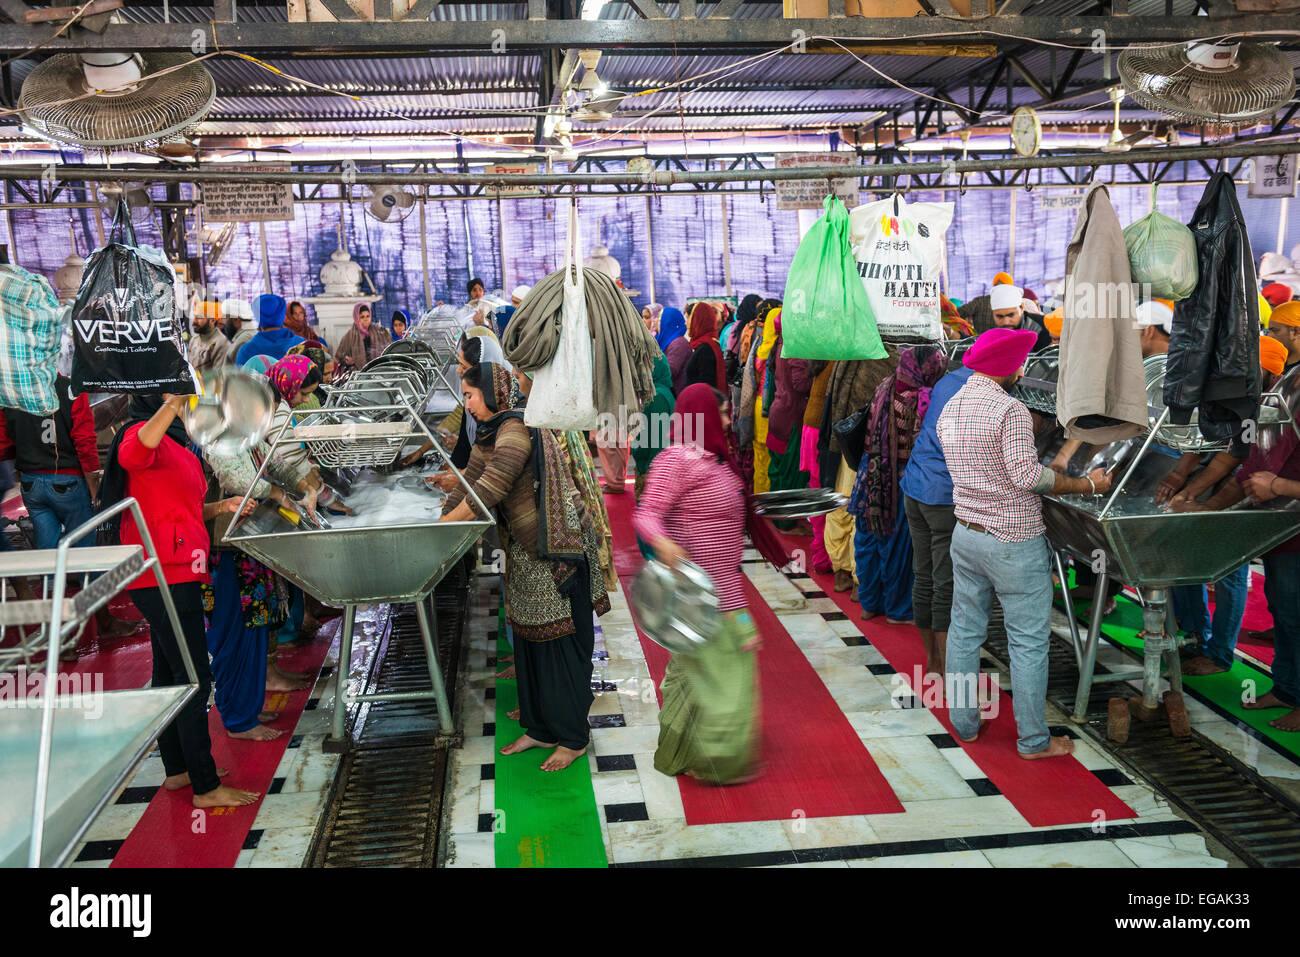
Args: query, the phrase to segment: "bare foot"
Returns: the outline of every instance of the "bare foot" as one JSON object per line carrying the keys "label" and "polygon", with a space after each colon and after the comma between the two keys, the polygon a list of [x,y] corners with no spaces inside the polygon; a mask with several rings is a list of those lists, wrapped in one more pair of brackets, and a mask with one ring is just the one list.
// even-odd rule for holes
{"label": "bare foot", "polygon": [[905,620],[894,619],[886,616],[887,623],[894,625],[911,625],[915,622],[911,619]]}
{"label": "bare foot", "polygon": [[974,735],[968,738],[964,738],[954,730],[954,737],[958,740],[964,743],[973,743],[977,740],[984,729],[989,723],[989,719],[982,717]]}
{"label": "bare foot", "polygon": [[500,680],[512,680],[516,678],[516,671],[515,666],[512,664],[496,674],[496,678]]}
{"label": "bare foot", "polygon": [[1270,726],[1279,730],[1291,732],[1300,731],[1300,709],[1295,709],[1283,716],[1269,722]]}
{"label": "bare foot", "polygon": [[1248,710],[1267,710],[1279,708],[1291,708],[1291,706],[1277,698],[1278,697],[1271,691],[1252,702],[1242,702],[1242,708]]}
{"label": "bare foot", "polygon": [[521,713],[520,709],[516,708],[506,713],[508,718],[511,720],[518,721]]}
{"label": "bare foot", "polygon": [[1196,656],[1182,663],[1182,674],[1190,676],[1206,676],[1225,672],[1226,670],[1211,659],[1206,656]]}
{"label": "bare foot", "polygon": [[259,792],[253,792],[222,785],[201,795],[197,794],[192,797],[192,805],[197,808],[206,808],[244,806],[254,804],[260,796]]}
{"label": "bare foot", "polygon": [[880,613],[876,612],[870,612],[864,609],[863,609],[860,616],[862,620],[870,620],[879,617]]}
{"label": "bare foot", "polygon": [[270,664],[271,669],[277,674],[286,680],[298,681],[314,679],[315,675],[310,672],[304,671],[294,671],[280,667],[276,662],[272,661]]}
{"label": "bare foot", "polygon": [[[178,775],[170,776],[165,779],[163,787],[167,790],[171,791],[178,790],[191,786],[190,774],[187,772]],[[218,768],[217,773],[219,777],[225,777],[230,771],[225,768]]]}
{"label": "bare foot", "polygon": [[98,624],[98,634],[101,639],[117,639],[135,635],[143,631],[146,623],[142,620],[134,622],[113,618],[106,625]]}
{"label": "bare foot", "polygon": [[499,750],[501,754],[512,754],[521,752],[536,747],[549,748],[557,746],[555,742],[549,743],[540,742],[525,734],[513,742]]}
{"label": "bare foot", "polygon": [[285,733],[281,730],[270,728],[258,723],[258,725],[241,733],[227,731],[229,737],[237,740],[264,741],[273,741]]}
{"label": "bare foot", "polygon": [[540,765],[542,771],[558,771],[568,767],[575,760],[586,753],[586,748],[576,750],[561,746],[556,748],[549,758]]}
{"label": "bare foot", "polygon": [[1020,753],[1022,759],[1030,760],[1071,755],[1075,749],[1074,740],[1063,736],[1052,736],[1048,747],[1040,751],[1028,754]]}
{"label": "bare foot", "polygon": [[266,690],[283,692],[303,690],[312,686],[307,679],[289,679],[276,672],[274,668],[269,668],[266,679]]}
{"label": "bare foot", "polygon": [[263,723],[269,723],[279,719],[279,712],[263,711],[258,714],[258,720]]}

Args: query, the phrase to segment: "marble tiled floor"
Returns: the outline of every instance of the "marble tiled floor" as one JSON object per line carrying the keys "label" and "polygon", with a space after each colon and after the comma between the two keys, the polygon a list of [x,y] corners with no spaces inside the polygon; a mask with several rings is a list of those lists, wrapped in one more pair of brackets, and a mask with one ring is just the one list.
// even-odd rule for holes
{"label": "marble tiled floor", "polygon": [[[841,638],[863,634],[854,621],[823,617],[833,613],[810,579],[784,574],[747,549],[745,570],[819,675],[904,805],[903,813],[688,826],[676,781],[653,770],[658,710],[645,661],[623,593],[612,594],[613,610],[600,620],[607,657],[596,669],[618,689],[598,694],[591,715],[622,715],[622,727],[594,727],[588,755],[608,863],[617,866],[716,864],[735,866],[974,867],[1040,866],[1225,867],[1227,862],[1212,857],[1198,831],[1149,788],[1126,777],[1096,745],[1077,739],[1079,759],[1139,814],[1137,818],[1096,830],[1086,824],[1033,829],[1003,794],[987,792],[983,774],[961,748],[938,745],[944,727],[925,708],[897,708],[888,675],[875,676],[865,665],[884,663],[874,647],[847,647]],[[454,760],[444,864],[450,867],[494,867],[493,834],[479,832],[479,815],[491,812],[494,755],[491,735],[472,736],[492,714],[486,691],[494,685],[495,628],[494,601],[484,596],[476,603],[460,697],[467,745]],[[1066,716],[1050,709],[1049,723],[1066,726]]]}
{"label": "marble tiled floor", "polygon": [[[317,827],[326,809],[326,804],[342,755],[323,752],[337,680],[338,644],[336,640],[326,655],[322,669],[272,779],[245,843],[235,862],[234,867],[303,867]],[[143,760],[133,776],[96,818],[72,858],[71,867],[106,868],[145,810],[164,777],[161,759],[155,750]],[[358,630],[354,645],[354,664],[367,660],[384,629],[389,609],[384,606],[358,610]]]}

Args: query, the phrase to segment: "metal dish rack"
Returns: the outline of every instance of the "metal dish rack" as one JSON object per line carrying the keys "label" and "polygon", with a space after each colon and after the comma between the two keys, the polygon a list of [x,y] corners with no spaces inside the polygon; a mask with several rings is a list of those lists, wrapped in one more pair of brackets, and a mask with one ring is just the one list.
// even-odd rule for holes
{"label": "metal dish rack", "polygon": [[[420,414],[438,389],[434,380],[415,398],[402,382],[380,382],[377,378],[351,382],[331,392],[329,404],[322,408],[295,412],[301,423],[288,420],[270,441],[271,449],[240,504],[239,515],[278,447],[303,443],[311,457],[326,468],[374,472],[377,482],[395,489],[403,477],[392,469],[403,448],[413,439],[429,441],[486,519],[461,522],[416,521],[409,523],[382,523],[316,528],[289,521],[269,502],[232,523],[223,542],[241,549],[325,603],[344,607],[337,689],[332,717],[332,734],[323,747],[331,752],[347,750],[345,723],[347,706],[353,702],[435,700],[439,722],[438,746],[458,746],[462,739],[453,721],[433,642],[435,615],[433,589],[495,521]],[[414,602],[430,675],[431,690],[374,694],[352,693],[348,675],[358,605]],[[451,389],[441,369],[435,369],[434,379]],[[391,400],[374,403],[382,394]]]}
{"label": "metal dish rack", "polygon": [[[55,549],[8,552],[0,555],[0,623],[24,633],[29,626],[40,626],[34,635],[24,636],[16,646],[0,649],[0,678],[14,682],[32,680],[27,671],[35,654],[46,653],[39,709],[26,700],[8,703],[0,727],[0,778],[10,799],[0,804],[0,866],[62,866],[100,811],[149,750],[158,735],[198,689],[197,675],[185,641],[178,642],[189,684],[167,687],[62,693],[62,689],[84,687],[84,676],[74,672],[59,674],[59,653],[75,641],[83,625],[114,596],[144,573],[153,572],[175,636],[183,633],[148,528],[135,498],[128,498],[71,531]],[[144,541],[142,546],[71,547],[107,520],[129,510]],[[44,598],[16,601],[4,599],[6,579],[40,577]],[[67,593],[68,575],[82,576],[82,589],[70,598]],[[30,792],[33,798],[27,810],[14,796]]]}

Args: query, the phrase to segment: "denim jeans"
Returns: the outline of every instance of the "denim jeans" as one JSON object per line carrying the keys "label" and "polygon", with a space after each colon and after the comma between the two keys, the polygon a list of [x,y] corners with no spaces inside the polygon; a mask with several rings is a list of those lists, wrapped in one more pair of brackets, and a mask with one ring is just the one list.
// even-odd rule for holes
{"label": "denim jeans", "polygon": [[[83,477],[33,472],[22,474],[21,495],[33,525],[36,549],[54,549],[65,534],[93,517],[88,485]],[[96,545],[96,536],[92,532],[87,534],[76,544],[82,548]]]}
{"label": "denim jeans", "polygon": [[1234,651],[1244,617],[1248,592],[1249,565],[1247,564],[1216,582],[1216,602],[1212,618],[1209,610],[1205,586],[1178,586],[1171,590],[1179,628],[1199,640],[1195,653],[1208,657],[1222,668],[1230,669],[1234,661]]}
{"label": "denim jeans", "polygon": [[1045,712],[1052,600],[1051,553],[1045,535],[1023,542],[1002,542],[990,534],[973,531],[958,522],[952,537],[951,550],[954,578],[952,612],[947,641],[947,693],[952,723],[960,736],[968,739],[977,733],[979,725],[978,701],[975,696],[979,671],[979,651],[984,641],[994,596],[1002,607],[1010,658],[1012,700],[1018,733],[1018,749],[1023,755],[1045,750],[1050,744]]}
{"label": "denim jeans", "polygon": [[1286,553],[1264,557],[1265,592],[1275,631],[1275,655],[1272,668],[1274,682],[1272,690],[1276,697],[1292,708],[1300,707],[1300,553]]}

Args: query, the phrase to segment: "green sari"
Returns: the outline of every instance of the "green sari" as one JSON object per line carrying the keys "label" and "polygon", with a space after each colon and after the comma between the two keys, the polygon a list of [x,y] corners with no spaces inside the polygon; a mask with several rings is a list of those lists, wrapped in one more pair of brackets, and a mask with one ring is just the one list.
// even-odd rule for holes
{"label": "green sari", "polygon": [[673,654],[660,687],[663,700],[660,716],[660,733],[653,766],[662,773],[673,776],[688,771],[709,783],[724,784],[736,781],[754,771],[759,749],[758,716],[759,697],[756,652],[740,650],[757,635],[753,619],[745,609],[724,613],[719,634],[705,646],[688,654]]}

